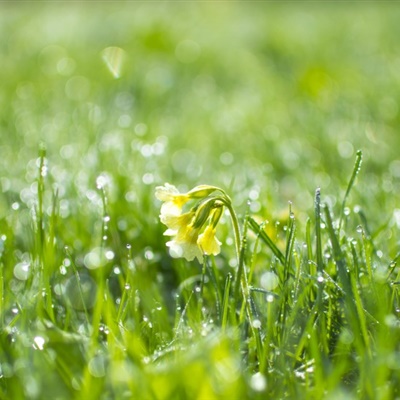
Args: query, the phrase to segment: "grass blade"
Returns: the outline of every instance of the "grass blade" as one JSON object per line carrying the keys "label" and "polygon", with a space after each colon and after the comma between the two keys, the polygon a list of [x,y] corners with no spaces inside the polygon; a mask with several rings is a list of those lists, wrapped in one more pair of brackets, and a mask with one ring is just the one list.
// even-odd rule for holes
{"label": "grass blade", "polygon": [[252,229],[254,233],[256,233],[265,244],[271,249],[273,253],[278,259],[282,265],[285,265],[285,257],[282,253],[277,247],[272,240],[264,230],[262,225],[260,225],[251,217],[249,217],[248,221],[251,229]]}
{"label": "grass blade", "polygon": [[340,218],[339,225],[339,233],[342,226],[344,211],[347,199],[352,188],[354,184],[356,178],[360,170],[362,161],[362,151],[358,150],[356,155],[356,159],[351,177],[342,203]]}
{"label": "grass blade", "polygon": [[317,269],[320,273],[323,269],[322,244],[321,237],[321,219],[320,196],[320,188],[317,188],[315,194],[315,212],[316,234],[316,249],[317,265]]}

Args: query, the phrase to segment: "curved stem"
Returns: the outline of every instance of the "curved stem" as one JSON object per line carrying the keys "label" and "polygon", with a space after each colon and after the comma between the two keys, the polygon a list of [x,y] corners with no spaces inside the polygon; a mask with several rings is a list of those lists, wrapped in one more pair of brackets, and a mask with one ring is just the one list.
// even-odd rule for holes
{"label": "curved stem", "polygon": [[237,216],[232,206],[230,198],[227,195],[225,200],[225,198],[221,198],[224,204],[227,208],[229,212],[234,230],[235,241],[235,245],[237,258],[238,265],[239,264],[240,254],[241,238],[238,220]]}
{"label": "curved stem", "polygon": [[[238,299],[240,289],[242,289],[243,298],[244,302],[247,306],[248,294],[248,287],[246,275],[244,269],[244,264],[243,255],[241,254],[242,248],[242,240],[239,227],[238,219],[228,196],[224,203],[229,211],[234,229],[235,239],[237,258],[237,271],[235,280],[234,293],[234,299]],[[241,315],[240,319],[242,319],[242,310],[240,314]]]}

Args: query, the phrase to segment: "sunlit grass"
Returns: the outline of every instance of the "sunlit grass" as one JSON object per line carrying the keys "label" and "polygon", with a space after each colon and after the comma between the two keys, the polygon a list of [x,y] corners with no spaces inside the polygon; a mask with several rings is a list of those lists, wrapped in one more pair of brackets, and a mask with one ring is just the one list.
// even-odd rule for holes
{"label": "sunlit grass", "polygon": [[[400,384],[398,231],[400,220],[397,199],[400,192],[398,114],[398,11],[354,6],[267,6],[230,3],[185,5],[168,4],[110,5],[99,7],[5,6],[0,18],[2,90],[0,96],[0,399],[263,399],[267,398],[390,399],[398,397]],[[202,183],[223,188],[239,224],[236,230],[227,212],[218,219],[217,235],[221,243],[220,254],[213,246],[202,262],[186,260],[168,252],[155,187],[171,182],[183,193]]]}

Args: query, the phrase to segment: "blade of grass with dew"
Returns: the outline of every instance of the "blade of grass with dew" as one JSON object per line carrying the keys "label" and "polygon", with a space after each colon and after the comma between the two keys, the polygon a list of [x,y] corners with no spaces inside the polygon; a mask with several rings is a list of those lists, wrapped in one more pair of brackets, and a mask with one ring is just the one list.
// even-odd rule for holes
{"label": "blade of grass with dew", "polygon": [[282,265],[285,265],[285,257],[272,240],[259,224],[250,216],[249,219],[249,223],[250,227],[261,239],[272,251],[274,255],[275,255]]}
{"label": "blade of grass with dew", "polygon": [[356,154],[356,159],[351,177],[348,185],[346,191],[342,204],[341,209],[339,224],[339,233],[342,226],[342,225],[346,203],[347,199],[354,184],[356,178],[361,168],[362,158],[362,151],[358,150]]}
{"label": "blade of grass with dew", "polygon": [[[364,313],[360,297],[353,292],[354,285],[352,285],[351,280],[344,255],[340,247],[339,241],[334,230],[331,215],[328,206],[325,204],[325,217],[328,231],[332,246],[333,254],[337,267],[338,275],[343,287],[345,302],[348,313],[348,320],[354,331],[356,339],[355,341],[358,346],[358,351],[362,354],[364,353],[369,354],[370,350],[369,343],[369,339],[367,327],[365,323],[365,318],[358,315],[358,310]],[[360,334],[362,341],[357,340],[357,334]]]}
{"label": "blade of grass with dew", "polygon": [[324,267],[323,263],[322,250],[321,227],[321,213],[320,188],[317,188],[315,194],[315,218],[316,250],[317,264],[317,268],[318,272],[322,271]]}
{"label": "blade of grass with dew", "polygon": [[218,284],[218,280],[217,273],[218,273],[217,268],[214,257],[210,257],[209,259],[209,263],[207,265],[208,271],[212,285],[214,290],[215,302],[215,307],[218,320],[221,324],[222,317],[221,310],[221,295],[220,288]]}
{"label": "blade of grass with dew", "polygon": [[222,303],[222,316],[221,327],[223,331],[226,329],[228,320],[228,315],[230,307],[229,308],[230,298],[230,292],[232,280],[232,274],[228,273],[225,280],[225,284],[224,289]]}

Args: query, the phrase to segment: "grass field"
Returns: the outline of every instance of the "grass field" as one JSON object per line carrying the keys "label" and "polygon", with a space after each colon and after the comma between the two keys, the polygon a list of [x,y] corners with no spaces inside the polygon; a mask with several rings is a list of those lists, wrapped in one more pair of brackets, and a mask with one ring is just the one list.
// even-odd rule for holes
{"label": "grass field", "polygon": [[[400,327],[399,270],[400,184],[400,89],[400,11],[392,4],[351,3],[153,2],[22,3],[0,4],[0,138],[0,399],[155,399],[400,399]],[[169,200],[160,201],[160,188],[168,182],[186,194],[182,215],[166,215]],[[192,247],[201,260],[188,261],[184,256],[190,229],[197,226],[204,247]],[[174,247],[163,233],[172,226],[182,246]],[[221,248],[205,236],[214,221]],[[199,185],[212,185],[218,189],[188,192]],[[192,225],[175,221],[189,214]]]}

